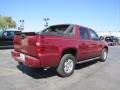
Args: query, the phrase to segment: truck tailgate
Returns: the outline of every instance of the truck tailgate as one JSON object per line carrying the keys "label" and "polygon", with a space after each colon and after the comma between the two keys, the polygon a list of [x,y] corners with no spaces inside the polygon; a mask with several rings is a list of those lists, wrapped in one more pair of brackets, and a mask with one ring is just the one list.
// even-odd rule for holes
{"label": "truck tailgate", "polygon": [[33,33],[24,33],[20,35],[16,35],[14,38],[14,42],[13,40],[14,44],[14,49],[17,51],[25,54],[28,55],[35,57],[38,57],[37,46],[36,48],[37,38],[39,38],[39,36],[37,34]]}

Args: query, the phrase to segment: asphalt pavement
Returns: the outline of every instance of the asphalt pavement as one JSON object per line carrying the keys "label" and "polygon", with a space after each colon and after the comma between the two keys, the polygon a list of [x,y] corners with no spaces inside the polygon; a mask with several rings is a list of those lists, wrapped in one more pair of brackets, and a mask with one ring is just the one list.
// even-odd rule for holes
{"label": "asphalt pavement", "polygon": [[120,50],[120,46],[116,46],[114,47],[109,47],[109,53],[107,61],[105,62],[94,61],[82,64],[76,65],[76,68],[72,76],[65,78],[59,77],[56,72],[55,69],[50,69],[46,71],[45,71],[38,69],[31,69],[23,65],[18,65],[18,63],[13,60],[10,53],[12,49],[6,49],[0,50],[0,90],[120,90]]}

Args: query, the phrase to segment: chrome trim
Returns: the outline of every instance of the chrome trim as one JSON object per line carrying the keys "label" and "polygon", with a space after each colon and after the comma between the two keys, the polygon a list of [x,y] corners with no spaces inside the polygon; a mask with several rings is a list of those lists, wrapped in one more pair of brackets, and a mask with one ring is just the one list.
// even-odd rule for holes
{"label": "chrome trim", "polygon": [[100,59],[100,57],[96,57],[94,58],[88,59],[77,62],[77,64],[79,64],[91,61],[98,59]]}

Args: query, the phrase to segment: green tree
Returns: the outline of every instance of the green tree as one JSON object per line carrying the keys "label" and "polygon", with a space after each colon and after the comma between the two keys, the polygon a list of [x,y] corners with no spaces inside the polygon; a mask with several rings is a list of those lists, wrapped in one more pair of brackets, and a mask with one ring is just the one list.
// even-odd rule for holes
{"label": "green tree", "polygon": [[0,16],[0,30],[6,30],[12,28],[16,28],[16,22],[11,18],[13,17],[4,16]]}

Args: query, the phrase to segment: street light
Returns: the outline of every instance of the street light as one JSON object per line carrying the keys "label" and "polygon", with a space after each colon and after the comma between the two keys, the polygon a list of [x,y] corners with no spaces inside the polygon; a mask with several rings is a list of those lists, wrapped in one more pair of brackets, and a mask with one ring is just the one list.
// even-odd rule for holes
{"label": "street light", "polygon": [[19,25],[21,26],[17,28],[22,31],[24,30],[24,20],[20,20],[21,25]]}
{"label": "street light", "polygon": [[20,20],[21,26],[24,27],[24,20]]}
{"label": "street light", "polygon": [[47,18],[44,18],[45,24],[44,26],[47,28],[48,26],[48,21],[51,19]]}

